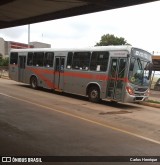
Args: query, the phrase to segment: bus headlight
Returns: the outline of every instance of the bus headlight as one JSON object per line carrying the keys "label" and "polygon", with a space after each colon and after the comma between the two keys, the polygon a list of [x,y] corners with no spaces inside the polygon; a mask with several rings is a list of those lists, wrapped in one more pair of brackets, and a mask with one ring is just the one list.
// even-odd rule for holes
{"label": "bus headlight", "polygon": [[132,88],[128,86],[126,88],[127,92],[131,95],[134,95],[134,92]]}
{"label": "bus headlight", "polygon": [[150,94],[150,90],[149,89],[145,92],[145,96],[149,96]]}

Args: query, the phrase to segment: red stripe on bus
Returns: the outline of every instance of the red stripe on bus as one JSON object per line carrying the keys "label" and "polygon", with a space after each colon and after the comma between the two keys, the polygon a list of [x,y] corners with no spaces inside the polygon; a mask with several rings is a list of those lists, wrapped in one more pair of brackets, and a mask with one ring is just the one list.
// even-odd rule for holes
{"label": "red stripe on bus", "polygon": [[55,83],[51,81],[47,78],[46,78],[44,74],[48,74],[52,75],[56,74],[56,75],[60,74],[62,76],[70,77],[83,78],[93,80],[105,81],[109,80],[113,80],[117,81],[118,80],[122,80],[124,82],[129,82],[128,78],[127,77],[123,78],[112,78],[107,75],[96,74],[86,73],[70,72],[66,71],[68,72],[61,72],[52,70],[48,70],[40,68],[32,68],[28,67],[25,69],[32,71],[34,74],[39,76],[46,84],[49,88],[53,88],[54,90],[54,88],[58,89],[58,87],[54,84]]}
{"label": "red stripe on bus", "polygon": [[39,73],[37,72],[44,74],[54,74],[54,70],[48,70],[40,68],[34,68],[26,67],[27,70],[30,70],[34,72]]}
{"label": "red stripe on bus", "polygon": [[42,68],[31,68],[27,67],[26,69],[31,71],[46,83],[47,86],[52,89],[56,88],[57,90],[57,88],[54,83],[44,76],[43,74],[49,73],[50,75],[51,71],[53,75],[54,72],[53,71],[41,69]]}
{"label": "red stripe on bus", "polygon": [[108,80],[108,75],[104,75],[96,74],[94,75],[90,73],[86,73],[70,72],[66,71],[68,72],[61,72],[52,70],[48,70],[40,68],[33,68],[27,67],[26,69],[30,70],[35,73],[38,74],[58,74],[68,77],[74,77],[81,78],[92,79],[101,80],[105,81],[103,80]]}
{"label": "red stripe on bus", "polygon": [[104,80],[108,80],[108,76],[107,75],[103,75],[97,74],[94,75],[90,73],[84,73],[70,72],[64,72],[64,76],[69,77],[73,77],[82,78],[89,79]]}
{"label": "red stripe on bus", "polygon": [[93,75],[84,73],[70,72],[66,72],[65,71],[64,76],[72,77],[85,78],[89,79],[93,79]]}

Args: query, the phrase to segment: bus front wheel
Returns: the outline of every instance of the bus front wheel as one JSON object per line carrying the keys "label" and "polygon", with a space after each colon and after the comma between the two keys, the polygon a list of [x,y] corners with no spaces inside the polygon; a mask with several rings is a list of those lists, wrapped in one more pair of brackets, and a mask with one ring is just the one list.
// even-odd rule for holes
{"label": "bus front wheel", "polygon": [[89,100],[89,101],[93,102],[97,103],[95,102],[99,102],[100,98],[100,91],[98,87],[94,86],[92,87],[90,87],[89,90],[88,94]]}
{"label": "bus front wheel", "polygon": [[38,87],[37,78],[34,76],[32,76],[30,82],[30,84],[33,89],[37,89]]}

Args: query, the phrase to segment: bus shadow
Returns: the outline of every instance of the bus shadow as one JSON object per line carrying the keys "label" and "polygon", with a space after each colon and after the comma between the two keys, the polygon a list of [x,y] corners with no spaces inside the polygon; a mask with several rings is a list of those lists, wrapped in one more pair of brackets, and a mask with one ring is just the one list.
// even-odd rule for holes
{"label": "bus shadow", "polygon": [[[103,105],[115,108],[119,108],[124,110],[128,110],[139,109],[138,104],[132,103],[128,104],[130,103],[123,103],[115,102],[107,100],[101,100],[97,103],[91,103],[94,104],[96,105],[94,106],[99,105]],[[75,99],[84,101],[89,102],[89,101],[88,97],[78,95],[74,94],[66,93],[63,92],[61,93],[54,91],[52,92],[55,94],[62,95],[66,97],[69,97]]]}
{"label": "bus shadow", "polygon": [[[139,109],[138,104],[133,103],[127,104],[129,103],[123,103],[115,102],[106,100],[102,100],[98,103],[91,103],[94,104],[96,105],[94,106],[99,105],[103,105],[115,108],[119,108],[125,110]],[[61,95],[68,98],[71,98],[84,101],[89,102],[88,97],[78,95],[74,94],[66,93],[62,92],[58,92],[53,90],[48,89],[39,87],[37,90],[39,90],[43,92],[46,92],[51,93],[57,95]],[[31,85],[23,84],[16,84],[17,86],[26,88],[34,90],[29,86]]]}
{"label": "bus shadow", "polygon": [[122,103],[110,101],[103,100],[102,99],[101,104],[112,107],[117,108],[129,110],[135,109],[139,109],[139,107],[134,103]]}
{"label": "bus shadow", "polygon": [[34,91],[35,90],[35,91],[38,90],[50,93],[53,93],[53,90],[48,89],[40,87],[38,87],[38,89],[32,89],[30,85],[26,84],[14,84],[17,86],[30,89]]}
{"label": "bus shadow", "polygon": [[[107,100],[100,100],[100,102],[96,103],[91,103],[94,104],[96,105],[94,106],[99,105],[103,105],[115,108],[119,108],[124,110],[128,110],[139,109],[139,107],[137,107],[137,105],[133,103],[132,104],[124,103],[120,103]],[[81,100],[84,101],[89,102],[88,97],[76,95],[74,94],[65,93],[61,93],[61,95],[75,99]],[[53,92],[56,94],[60,94],[56,92],[57,93]]]}

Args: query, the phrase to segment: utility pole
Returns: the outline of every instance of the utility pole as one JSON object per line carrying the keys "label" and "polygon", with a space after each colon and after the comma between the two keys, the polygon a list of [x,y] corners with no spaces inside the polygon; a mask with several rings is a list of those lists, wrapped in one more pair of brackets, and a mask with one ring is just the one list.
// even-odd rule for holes
{"label": "utility pole", "polygon": [[30,24],[28,24],[28,48],[30,48]]}

